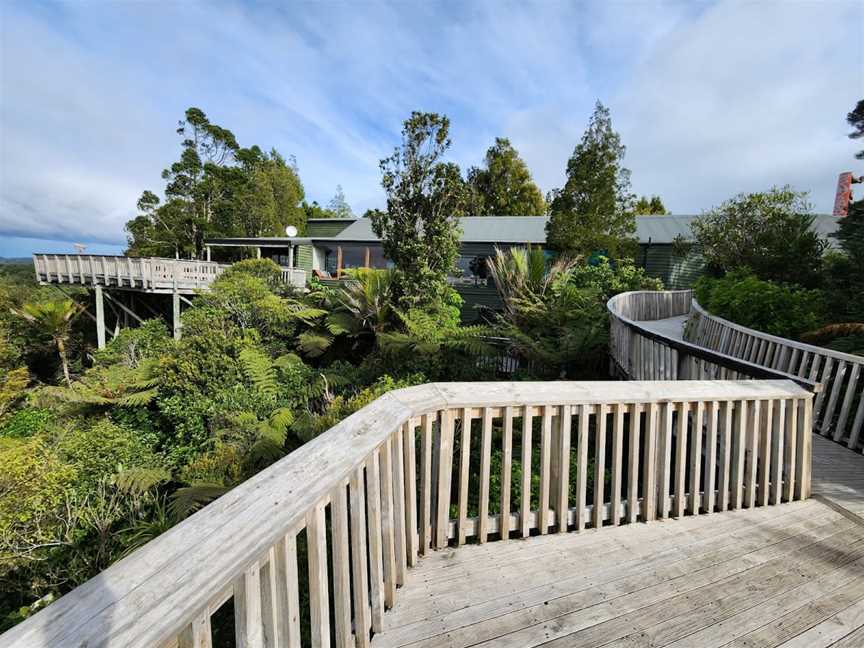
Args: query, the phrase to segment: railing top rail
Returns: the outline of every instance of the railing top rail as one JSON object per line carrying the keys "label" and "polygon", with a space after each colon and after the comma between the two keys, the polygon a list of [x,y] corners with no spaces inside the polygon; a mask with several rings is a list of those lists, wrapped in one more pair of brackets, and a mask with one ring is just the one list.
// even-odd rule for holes
{"label": "railing top rail", "polygon": [[809,393],[787,380],[770,381],[548,382],[482,383],[436,383],[397,390],[384,395],[184,521],[0,637],[0,647],[45,645],[123,647],[164,645],[188,623],[190,610],[199,610],[216,600],[239,575],[253,564],[289,530],[301,527],[308,511],[320,502],[397,429],[410,418],[451,408],[618,402],[622,403],[792,398],[806,398]]}
{"label": "railing top rail", "polygon": [[751,335],[758,338],[777,343],[793,348],[834,358],[845,361],[864,365],[864,357],[792,340],[746,327],[710,313],[703,308],[694,298],[691,304],[691,309],[703,317],[709,318],[731,329]]}

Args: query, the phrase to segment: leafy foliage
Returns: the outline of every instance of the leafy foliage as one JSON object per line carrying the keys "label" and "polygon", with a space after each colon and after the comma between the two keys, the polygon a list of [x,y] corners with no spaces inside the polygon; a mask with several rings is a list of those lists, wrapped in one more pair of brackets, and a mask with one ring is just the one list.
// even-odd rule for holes
{"label": "leafy foliage", "polygon": [[642,196],[635,202],[633,209],[633,213],[638,216],[643,215],[665,215],[669,213],[659,196],[654,195],[650,197]]}
{"label": "leafy foliage", "polygon": [[469,214],[476,216],[541,216],[546,214],[546,204],[540,190],[533,181],[527,166],[507,138],[496,138],[494,145],[487,150],[483,167],[473,167],[468,171],[467,180],[470,197]]}
{"label": "leafy foliage", "polygon": [[630,172],[622,166],[625,149],[618,134],[613,130],[609,110],[598,101],[585,133],[567,164],[567,179],[564,188],[552,190],[549,200],[550,217],[546,230],[548,247],[565,255],[589,255],[598,251],[614,258],[626,256],[636,247],[632,236],[635,231],[635,222],[631,207],[633,199],[630,189]]}
{"label": "leafy foliage", "polygon": [[695,290],[699,303],[711,313],[750,328],[782,337],[796,338],[802,333],[819,327],[824,321],[824,303],[822,292],[762,280],[744,269],[727,275],[721,279],[702,277],[697,284]]}
{"label": "leafy foliage", "polygon": [[393,289],[402,309],[433,308],[442,301],[447,290],[447,277],[453,268],[457,257],[460,232],[456,218],[464,211],[467,194],[457,166],[441,160],[450,145],[448,117],[432,113],[413,112],[403,126],[401,147],[394,150],[391,156],[381,161],[382,185],[387,196],[387,212],[374,212],[371,217],[373,230],[381,238],[384,255],[394,263]]}
{"label": "leafy foliage", "polygon": [[747,267],[759,278],[765,280],[795,283],[813,288],[818,284],[823,252],[827,244],[812,230],[813,216],[805,193],[796,192],[787,186],[762,193],[740,194],[708,212],[692,224],[694,236],[709,266],[721,273]]}

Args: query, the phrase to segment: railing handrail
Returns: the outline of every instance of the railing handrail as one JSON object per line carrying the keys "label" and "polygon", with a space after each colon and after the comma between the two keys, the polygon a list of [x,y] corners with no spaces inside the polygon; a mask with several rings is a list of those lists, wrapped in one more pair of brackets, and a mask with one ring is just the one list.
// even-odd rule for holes
{"label": "railing handrail", "polygon": [[767,333],[741,325],[711,313],[704,309],[694,297],[690,308],[702,317],[708,318],[728,328],[762,339],[800,350],[818,354],[853,363],[864,365],[864,357],[842,352],[827,348],[793,340]]}
{"label": "railing handrail", "polygon": [[[813,393],[819,389],[816,383],[805,378],[773,369],[729,355],[683,340],[667,337],[645,326],[640,322],[687,315],[694,301],[690,290],[680,290],[678,291],[633,291],[619,294],[610,298],[607,303],[607,309],[612,317],[617,319],[626,326],[638,332],[640,336],[659,342],[688,356],[702,359],[755,378],[782,380],[790,380]],[[670,308],[669,312],[646,320],[636,320],[622,312],[621,302],[627,303],[629,297],[646,295],[659,296],[665,294],[675,296],[690,296],[686,301],[687,308]]]}
{"label": "railing handrail", "polygon": [[270,551],[286,533],[302,525],[307,516],[391,437],[393,430],[430,413],[471,408],[497,408],[619,404],[667,404],[692,401],[709,402],[796,400],[809,403],[810,393],[787,380],[770,381],[545,382],[433,383],[389,392],[250,479],[0,637],[2,648],[30,646],[94,646],[126,648],[166,645],[189,626],[191,614],[226,598],[227,590]]}

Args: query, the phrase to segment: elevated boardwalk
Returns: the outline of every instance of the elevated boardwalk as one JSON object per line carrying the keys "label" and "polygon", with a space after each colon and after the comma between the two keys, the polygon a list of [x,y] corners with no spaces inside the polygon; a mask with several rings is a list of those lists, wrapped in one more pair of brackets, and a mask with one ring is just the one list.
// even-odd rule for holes
{"label": "elevated boardwalk", "polygon": [[507,541],[506,545],[470,546],[436,552],[411,571],[393,610],[385,616],[384,631],[373,638],[372,647],[563,646],[669,647],[684,648],[779,646],[804,648],[864,646],[864,519],[853,514],[864,515],[864,457],[814,435],[813,499],[760,509],[750,509],[585,532]]}

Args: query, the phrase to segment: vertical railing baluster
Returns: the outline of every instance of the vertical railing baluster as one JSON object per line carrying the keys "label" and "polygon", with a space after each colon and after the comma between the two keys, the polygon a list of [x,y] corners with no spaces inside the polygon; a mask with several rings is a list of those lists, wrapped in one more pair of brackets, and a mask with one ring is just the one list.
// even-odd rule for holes
{"label": "vertical railing baluster", "polygon": [[800,399],[801,406],[803,413],[800,418],[800,422],[798,431],[799,461],[798,487],[796,487],[797,499],[806,499],[810,497],[812,464],[812,434],[815,406],[811,398]]}
{"label": "vertical railing baluster", "polygon": [[647,521],[652,521],[656,519],[656,506],[657,498],[656,475],[657,463],[656,459],[657,445],[658,409],[658,403],[650,403],[647,407],[646,418],[645,439],[643,455],[643,473],[644,477],[643,494],[643,505],[642,520]]}
{"label": "vertical railing baluster", "polygon": [[300,610],[297,557],[296,532],[291,532],[278,542],[275,548],[275,580],[277,608],[278,633],[283,645],[287,648],[300,648]]}
{"label": "vertical railing baluster", "polygon": [[405,485],[403,438],[400,427],[393,435],[393,441],[391,445],[392,452],[394,517],[394,536],[395,542],[394,547],[396,558],[396,583],[400,586],[405,583],[407,562],[406,537]]}
{"label": "vertical railing baluster", "polygon": [[347,496],[345,484],[340,484],[333,492],[331,499],[331,529],[333,580],[333,590],[335,639],[337,647],[346,648],[354,644],[352,628],[349,548],[349,525]]}
{"label": "vertical railing baluster", "polygon": [[209,608],[197,616],[181,633],[178,638],[178,648],[212,648],[211,616]]}
{"label": "vertical railing baluster", "polygon": [[548,533],[550,505],[550,487],[552,432],[552,408],[544,405],[542,413],[541,442],[540,449],[540,479],[538,511],[538,527],[541,535]]}
{"label": "vertical railing baluster", "polygon": [[327,648],[330,644],[329,593],[327,557],[326,524],[324,504],[318,504],[307,515],[307,548],[309,579],[309,599],[310,609],[311,643],[313,648]]}
{"label": "vertical railing baluster", "polygon": [[[593,525],[597,530],[603,526],[603,510],[605,506],[605,490],[604,479],[605,475],[606,453],[607,420],[608,406],[604,404],[599,404],[596,409],[595,467],[594,476],[594,496]],[[577,446],[581,440],[577,436]]]}
{"label": "vertical railing baluster", "polygon": [[628,441],[628,492],[627,519],[629,523],[633,523],[637,520],[638,504],[639,468],[640,459],[639,457],[642,404],[634,403],[631,407],[631,412]]}
{"label": "vertical railing baluster", "polygon": [[758,499],[759,505],[763,506],[768,505],[770,496],[771,461],[772,457],[773,427],[773,400],[768,400],[763,404],[760,422],[759,441],[759,486]]}
{"label": "vertical railing baluster", "polygon": [[575,527],[578,532],[585,529],[587,522],[587,503],[588,445],[589,422],[591,409],[589,405],[584,404],[579,407],[578,417],[577,446],[577,465],[575,503]]}
{"label": "vertical railing baluster", "polygon": [[798,402],[794,399],[788,400],[785,430],[786,447],[784,465],[784,471],[786,475],[786,481],[784,487],[784,497],[787,502],[793,501],[796,491],[797,480],[798,444]]}
{"label": "vertical railing baluster", "polygon": [[276,547],[271,547],[267,556],[267,562],[260,568],[261,596],[261,605],[264,645],[268,648],[282,645],[279,635],[279,618],[276,570]]}
{"label": "vertical railing baluster", "polygon": [[453,440],[454,436],[453,423],[453,415],[451,410],[445,410],[441,416],[441,422],[437,484],[438,492],[436,527],[436,547],[440,549],[446,547],[448,543],[450,498],[453,463]]}
{"label": "vertical railing baluster", "polygon": [[670,494],[672,471],[672,454],[674,402],[666,402],[663,408],[660,436],[660,467],[658,471],[661,484],[659,491],[659,512],[661,519],[669,518],[671,505]]}
{"label": "vertical railing baluster", "polygon": [[[621,494],[623,463],[623,435],[625,408],[625,404],[617,403],[615,407],[613,426],[613,433],[611,489],[611,523],[616,526],[620,524],[622,503]],[[582,424],[580,421],[580,438]],[[577,524],[579,519],[577,515]]]}
{"label": "vertical railing baluster", "polygon": [[708,409],[708,414],[706,448],[705,477],[705,488],[704,507],[707,514],[713,513],[715,508],[717,459],[719,405],[719,401],[710,401]]}
{"label": "vertical railing baluster", "polygon": [[382,550],[384,589],[385,604],[388,609],[392,607],[395,601],[396,581],[396,567],[394,505],[391,441],[389,437],[380,448],[380,484],[382,508],[382,527],[383,545]]}
{"label": "vertical railing baluster", "polygon": [[380,457],[379,450],[375,449],[366,463],[367,487],[366,503],[367,515],[370,590],[371,623],[373,632],[380,632],[383,627],[383,616],[385,604],[384,597],[384,575],[382,543],[383,539],[381,508],[382,500],[381,496]]}
{"label": "vertical railing baluster", "polygon": [[370,619],[369,590],[367,570],[367,533],[364,476],[364,470],[362,466],[354,470],[349,481],[350,501],[350,510],[352,574],[352,587],[354,606],[354,630],[357,648],[365,648],[369,646]]}
{"label": "vertical railing baluster", "polygon": [[[571,406],[562,404],[559,409],[559,422],[560,428],[557,441],[559,445],[556,453],[560,464],[558,472],[558,492],[556,498],[556,510],[558,533],[567,532],[569,513],[569,485],[570,463],[571,429],[572,422],[571,417]],[[579,502],[578,506],[585,506],[585,502]]]}
{"label": "vertical railing baluster", "polygon": [[260,596],[261,590],[259,565],[256,563],[247,569],[234,581],[234,590],[235,639],[237,648],[264,648],[264,643]]}
{"label": "vertical railing baluster", "polygon": [[481,456],[477,535],[479,543],[485,543],[487,539],[489,512],[490,478],[492,429],[492,410],[488,407],[483,409],[481,439]]}
{"label": "vertical railing baluster", "polygon": [[465,543],[467,535],[468,505],[468,492],[470,481],[471,430],[472,424],[471,408],[463,408],[461,418],[459,473],[458,508],[457,535],[456,543],[458,547]]}
{"label": "vertical railing baluster", "polygon": [[761,415],[761,400],[755,400],[748,411],[747,441],[746,443],[749,453],[747,457],[745,470],[746,504],[748,508],[753,508],[756,503],[756,491],[758,478],[757,473],[759,450],[759,431]]}
{"label": "vertical railing baluster", "polygon": [[407,562],[408,566],[416,566],[418,553],[417,499],[416,437],[414,420],[409,420],[403,427],[403,446],[405,494],[406,528],[406,540]]}
{"label": "vertical railing baluster", "polygon": [[530,533],[531,503],[531,485],[532,437],[532,418],[530,406],[526,404],[523,409],[523,419],[521,445],[521,466],[522,472],[520,518],[521,533],[523,537],[528,537]]}
{"label": "vertical railing baluster", "polygon": [[748,407],[746,399],[737,403],[736,410],[735,454],[732,466],[733,468],[733,486],[732,507],[737,510],[742,508],[743,503],[745,460],[745,455],[747,443],[747,431]]}
{"label": "vertical railing baluster", "polygon": [[679,518],[684,516],[686,503],[686,476],[688,437],[688,423],[690,403],[683,401],[679,406],[676,442],[675,492],[675,517]]}
{"label": "vertical railing baluster", "polygon": [[421,449],[421,480],[420,484],[421,492],[420,539],[420,552],[425,556],[430,550],[432,539],[432,500],[433,428],[434,420],[431,414],[422,416]]}
{"label": "vertical railing baluster", "polygon": [[511,495],[513,437],[513,410],[512,406],[505,406],[503,414],[502,453],[500,485],[501,494],[500,521],[499,529],[501,541],[509,539],[510,525]]}
{"label": "vertical railing baluster", "polygon": [[777,413],[774,421],[773,432],[774,441],[772,450],[771,471],[772,499],[773,504],[780,504],[782,500],[782,488],[784,480],[784,458],[786,427],[785,428],[786,410],[786,402],[784,398],[777,401]]}
{"label": "vertical railing baluster", "polygon": [[704,411],[704,402],[700,400],[696,404],[696,410],[693,419],[693,429],[690,439],[691,443],[690,454],[690,499],[689,510],[691,514],[698,515],[700,511],[701,497],[700,485],[702,462],[702,442]]}

